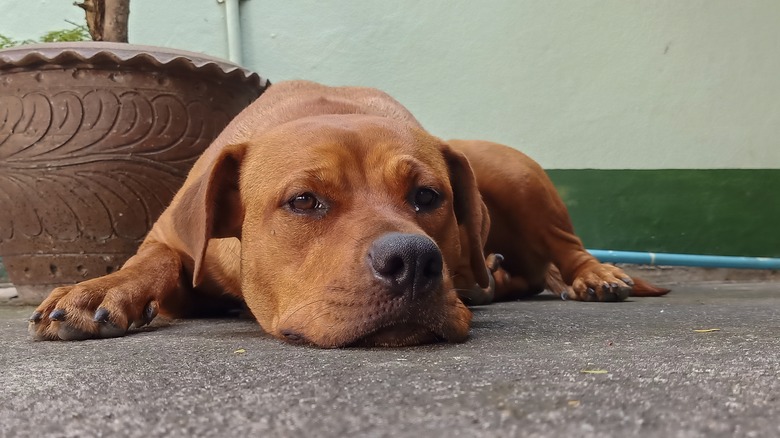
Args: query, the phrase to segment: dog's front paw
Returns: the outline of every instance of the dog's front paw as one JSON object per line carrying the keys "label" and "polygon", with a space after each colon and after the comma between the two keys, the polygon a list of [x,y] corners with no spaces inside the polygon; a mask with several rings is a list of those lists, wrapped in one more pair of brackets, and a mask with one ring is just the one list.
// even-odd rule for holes
{"label": "dog's front paw", "polygon": [[112,275],[86,281],[73,286],[67,286],[54,289],[29,318],[28,332],[34,340],[81,340],[93,338],[105,338],[123,336],[131,327],[140,327],[151,322],[158,313],[159,306],[157,301],[146,297],[143,291],[134,290],[132,283],[127,283]]}
{"label": "dog's front paw", "polygon": [[634,284],[630,277],[619,268],[612,265],[602,264],[594,264],[581,272],[572,283],[572,287],[562,294],[562,298],[583,301],[623,301],[628,297]]}

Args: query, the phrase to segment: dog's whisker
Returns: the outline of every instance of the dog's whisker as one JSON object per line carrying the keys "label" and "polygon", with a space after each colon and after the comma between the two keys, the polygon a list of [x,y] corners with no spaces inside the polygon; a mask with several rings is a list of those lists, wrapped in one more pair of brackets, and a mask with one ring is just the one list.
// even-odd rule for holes
{"label": "dog's whisker", "polygon": [[[307,326],[320,319],[327,316],[331,316],[333,314],[328,311],[336,306],[330,306],[321,309],[316,313],[311,315],[303,324]],[[334,322],[335,324],[339,322]]]}
{"label": "dog's whisker", "polygon": [[[324,300],[317,300],[316,303],[320,303],[324,302],[326,304],[320,308],[315,312],[310,315],[307,319],[302,322],[302,326],[308,326],[314,321],[326,315],[331,315],[330,310],[336,308],[343,306],[341,303],[338,303],[331,300]],[[284,321],[286,322],[289,317]],[[297,312],[300,308],[296,310]]]}
{"label": "dog's whisker", "polygon": [[296,314],[296,313],[309,306],[326,301],[325,299],[316,299],[318,300],[313,300],[306,303],[298,307],[292,312],[286,316],[284,320],[280,322],[280,325],[284,325],[288,322],[290,318]]}

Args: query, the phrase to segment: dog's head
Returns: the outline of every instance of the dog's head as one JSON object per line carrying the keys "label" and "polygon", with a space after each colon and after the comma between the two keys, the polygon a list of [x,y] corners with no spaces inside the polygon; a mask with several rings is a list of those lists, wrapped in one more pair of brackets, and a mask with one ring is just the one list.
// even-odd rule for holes
{"label": "dog's head", "polygon": [[482,251],[488,220],[470,167],[465,157],[426,132],[389,119],[362,115],[336,115],[305,118],[282,125],[253,139],[248,143],[224,147],[205,160],[206,172],[189,187],[180,204],[191,235],[182,237],[194,256],[194,282],[199,282],[207,241],[212,238],[237,237],[241,242],[241,287],[245,301],[264,330],[280,339],[329,347],[356,345],[402,346],[444,340],[456,342],[466,339],[472,315],[457,296],[456,287],[487,286],[489,280]]}

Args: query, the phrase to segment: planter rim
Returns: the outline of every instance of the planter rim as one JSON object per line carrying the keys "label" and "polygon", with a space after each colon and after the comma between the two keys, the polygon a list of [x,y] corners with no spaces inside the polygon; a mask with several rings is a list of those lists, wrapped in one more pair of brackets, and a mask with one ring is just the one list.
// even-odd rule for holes
{"label": "planter rim", "polygon": [[0,71],[18,67],[33,67],[37,65],[54,63],[58,64],[84,62],[99,65],[115,65],[119,63],[142,64],[150,64],[157,67],[184,68],[190,70],[215,70],[225,75],[240,77],[249,82],[256,82],[261,89],[267,87],[268,81],[252,71],[223,59],[199,53],[163,47],[123,43],[84,41],[84,42],[45,43],[22,45],[7,49],[0,50]]}

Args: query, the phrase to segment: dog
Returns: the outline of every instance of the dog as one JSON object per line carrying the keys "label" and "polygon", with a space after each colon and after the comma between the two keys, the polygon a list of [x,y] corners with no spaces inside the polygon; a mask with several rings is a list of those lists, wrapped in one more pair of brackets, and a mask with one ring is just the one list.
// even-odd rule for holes
{"label": "dog", "polygon": [[527,297],[548,289],[566,299],[588,301],[621,301],[630,295],[660,295],[668,291],[630,277],[617,267],[598,262],[575,235],[566,208],[542,168],[525,155],[509,147],[482,141],[443,141],[425,131],[408,110],[385,93],[371,88],[325,86],[303,80],[277,83],[237,116],[197,160],[183,185],[136,252],[121,269],[109,275],[54,289],[29,318],[29,333],[37,340],[74,340],[117,337],[150,322],[158,313],[179,318],[244,303],[265,332],[284,341],[323,347],[372,346],[404,346],[441,341],[461,342],[467,339],[472,316],[468,306]]}

